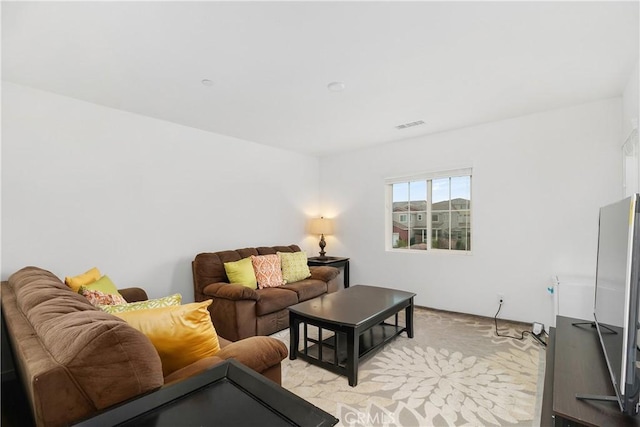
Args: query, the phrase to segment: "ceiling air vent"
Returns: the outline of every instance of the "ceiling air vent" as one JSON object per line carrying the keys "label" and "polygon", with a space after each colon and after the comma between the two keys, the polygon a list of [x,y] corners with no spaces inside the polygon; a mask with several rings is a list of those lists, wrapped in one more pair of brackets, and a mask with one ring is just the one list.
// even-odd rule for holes
{"label": "ceiling air vent", "polygon": [[418,121],[411,122],[395,126],[397,128],[396,129],[400,130],[416,126],[424,125],[426,123],[422,120],[418,120]]}

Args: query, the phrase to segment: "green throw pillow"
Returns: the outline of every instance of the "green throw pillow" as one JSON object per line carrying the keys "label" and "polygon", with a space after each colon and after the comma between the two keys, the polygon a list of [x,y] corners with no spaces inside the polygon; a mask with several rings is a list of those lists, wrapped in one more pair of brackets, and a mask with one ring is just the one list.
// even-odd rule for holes
{"label": "green throw pillow", "polygon": [[307,264],[307,256],[305,252],[294,252],[290,253],[284,252],[277,252],[277,254],[280,259],[283,278],[286,283],[290,283],[299,281],[308,278],[311,274]]}
{"label": "green throw pillow", "polygon": [[120,295],[117,288],[108,276],[106,274],[96,281],[87,285],[82,286],[79,291],[81,295],[83,289],[100,291],[105,294]]}
{"label": "green throw pillow", "polygon": [[234,283],[241,284],[252,289],[257,289],[257,282],[251,258],[247,257],[239,261],[224,263],[224,268],[230,283]]}
{"label": "green throw pillow", "polygon": [[114,305],[100,305],[97,307],[106,312],[112,314],[144,309],[149,309],[173,306],[181,305],[182,298],[181,294],[177,293],[169,296],[156,299],[152,299],[144,301]]}

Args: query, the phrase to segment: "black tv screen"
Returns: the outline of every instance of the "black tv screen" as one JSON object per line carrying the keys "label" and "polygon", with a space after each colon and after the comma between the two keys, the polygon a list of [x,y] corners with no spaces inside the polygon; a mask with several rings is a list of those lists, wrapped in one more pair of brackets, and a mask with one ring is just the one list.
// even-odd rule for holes
{"label": "black tv screen", "polygon": [[636,356],[638,321],[638,302],[640,242],[637,224],[638,194],[615,203],[600,208],[599,224],[594,317],[603,351],[621,410],[629,414],[637,414],[638,392],[638,383],[636,363]]}

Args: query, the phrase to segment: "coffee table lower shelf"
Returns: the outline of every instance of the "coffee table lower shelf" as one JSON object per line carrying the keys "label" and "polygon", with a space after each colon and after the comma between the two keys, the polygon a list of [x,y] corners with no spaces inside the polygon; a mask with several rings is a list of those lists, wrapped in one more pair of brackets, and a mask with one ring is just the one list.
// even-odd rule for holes
{"label": "coffee table lower shelf", "polygon": [[[302,337],[304,346],[296,352],[296,356],[310,363],[335,373],[349,377],[348,354],[348,341],[346,332],[336,332],[323,329],[319,326],[312,323],[303,324],[304,331]],[[406,327],[383,322],[368,329],[359,335],[359,350],[356,365],[374,355],[376,351],[397,336],[406,331]],[[308,338],[308,325],[317,326],[320,339]],[[322,339],[322,331],[334,332],[332,336]],[[336,336],[338,343],[336,347]]]}
{"label": "coffee table lower shelf", "polygon": [[[346,374],[347,360],[347,337],[345,333],[338,332],[332,336],[324,339],[321,346],[316,339],[310,338],[306,341],[316,343],[302,349],[298,354],[299,357],[313,364],[318,364],[326,369],[331,370],[335,367],[338,374]],[[371,355],[380,347],[404,331],[404,327],[386,323],[382,323],[371,328],[359,336],[359,361],[365,360]],[[338,338],[338,344],[336,348],[335,341],[336,335]],[[336,364],[336,356],[339,363]]]}

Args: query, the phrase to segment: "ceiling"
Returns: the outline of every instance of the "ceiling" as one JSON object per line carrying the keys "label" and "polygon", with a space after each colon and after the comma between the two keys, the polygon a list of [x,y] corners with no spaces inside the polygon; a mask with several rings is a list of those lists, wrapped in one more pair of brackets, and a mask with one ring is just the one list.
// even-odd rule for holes
{"label": "ceiling", "polygon": [[[2,76],[3,80],[224,135],[318,156],[621,95],[639,56],[639,2],[326,2],[322,1],[276,2],[10,2],[2,1]],[[327,84],[342,81],[346,87],[340,92],[329,91]],[[398,130],[397,125],[423,120],[425,124]],[[210,87],[202,84],[203,78],[212,81]]]}

